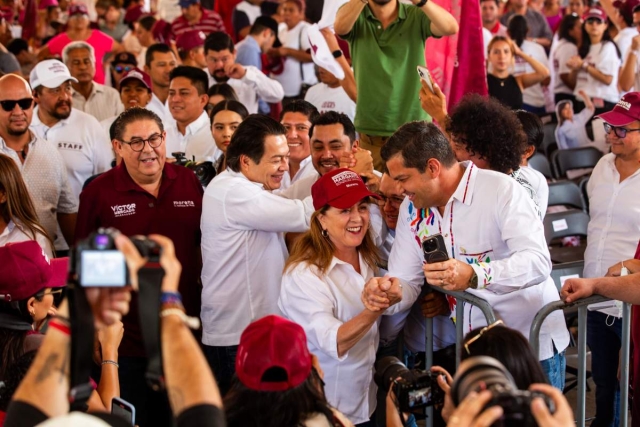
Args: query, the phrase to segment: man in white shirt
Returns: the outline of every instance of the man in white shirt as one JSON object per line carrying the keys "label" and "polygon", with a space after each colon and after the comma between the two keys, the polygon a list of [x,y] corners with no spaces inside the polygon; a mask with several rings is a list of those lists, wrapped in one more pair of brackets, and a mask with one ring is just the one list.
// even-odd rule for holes
{"label": "man in white shirt", "polygon": [[210,127],[210,120],[204,109],[208,102],[207,88],[208,82],[206,73],[198,68],[187,66],[180,66],[171,71],[169,96],[168,101],[171,114],[175,121],[167,129],[167,156],[172,157],[175,152],[185,153],[187,159],[199,162],[208,160],[215,161],[220,154],[215,144]]}
{"label": "man in white shirt", "polygon": [[170,72],[179,65],[176,56],[169,46],[163,43],[158,43],[152,45],[147,49],[144,70],[151,77],[153,96],[146,108],[157,114],[163,121],[165,128],[168,128],[173,120],[168,108],[167,103],[169,93],[170,79]]}
{"label": "man in white shirt", "polygon": [[95,65],[96,61],[94,48],[88,43],[81,41],[77,41],[68,44],[63,51],[63,60],[69,69],[71,76],[75,78],[78,82],[72,82],[73,92],[72,96],[74,107],[79,110],[91,115],[100,121],[119,114],[124,111],[124,107],[121,102],[119,94],[114,88],[102,85],[93,81],[96,71]]}
{"label": "man in white shirt", "polygon": [[[626,94],[612,111],[598,116],[605,122],[606,140],[611,147],[611,153],[604,155],[595,167],[587,184],[587,191],[589,199],[590,215],[584,273],[584,278],[596,278],[609,275],[611,267],[634,256],[640,236],[640,200],[637,196],[640,190],[640,133],[633,131],[640,129],[640,92],[631,92]],[[621,343],[621,312],[614,303],[597,304],[601,310],[588,312],[588,330],[587,341],[592,352],[592,371],[596,389],[596,420],[598,425],[612,425],[619,417],[619,410],[616,403],[619,399],[619,383],[617,376]]]}
{"label": "man in white shirt", "polygon": [[322,67],[318,67],[318,74],[320,82],[308,89],[304,99],[312,104],[322,113],[329,111],[336,111],[346,114],[353,122],[355,117],[356,104],[349,96],[342,86],[339,80],[331,73]]}
{"label": "man in white shirt", "polygon": [[77,197],[72,193],[63,160],[54,145],[38,137],[28,129],[32,119],[34,106],[31,89],[26,81],[20,77],[10,74],[0,78],[0,142],[0,152],[14,160],[19,169],[27,187],[40,222],[54,242],[57,251],[64,251],[68,249],[66,242],[73,242],[78,208]]}
{"label": "man in white shirt", "polygon": [[228,34],[221,32],[213,32],[206,37],[205,44],[205,56],[207,63],[207,70],[209,74],[209,86],[218,83],[227,83],[234,88],[239,100],[251,114],[258,113],[258,100],[261,99],[269,103],[277,103],[283,99],[284,93],[282,85],[278,82],[269,78],[254,66],[244,66],[236,62],[236,54],[233,41]]}
{"label": "man in white shirt", "polygon": [[280,313],[277,304],[284,263],[288,255],[283,236],[284,232],[303,232],[309,228],[309,219],[314,209],[310,196],[306,201],[289,200],[270,193],[280,187],[283,177],[287,173],[289,151],[283,126],[269,117],[256,115],[248,118],[239,126],[227,151],[227,170],[214,178],[205,191],[201,221],[202,241],[202,317],[204,350],[223,394],[227,391],[234,371],[236,351],[242,331],[250,322],[266,315]]}
{"label": "man in white shirt", "polygon": [[289,187],[294,183],[309,176],[318,176],[311,161],[310,148],[310,130],[312,123],[319,115],[317,110],[314,106],[307,102],[302,100],[294,100],[284,105],[281,115],[281,122],[287,131],[287,142],[290,150],[289,167],[289,171],[284,176],[282,184],[280,188],[283,190]]}
{"label": "man in white shirt", "polygon": [[30,74],[30,81],[33,88],[33,94],[38,105],[35,109],[30,129],[39,137],[57,146],[66,166],[72,191],[77,202],[84,182],[91,176],[109,170],[114,156],[110,142],[107,138],[99,122],[92,116],[76,109],[72,108],[72,91],[71,82],[78,81],[71,76],[66,66],[58,60],[46,60],[37,64]]}
{"label": "man in white shirt", "polygon": [[[527,337],[535,314],[547,303],[559,300],[558,292],[551,278],[551,262],[542,224],[526,191],[513,179],[503,174],[479,169],[470,161],[458,163],[448,140],[435,125],[425,122],[414,122],[403,125],[382,148],[381,155],[391,176],[407,197],[401,207],[389,264],[389,275],[399,278],[404,286],[401,308],[413,303],[425,279],[431,285],[454,291],[467,291],[486,300],[506,325],[521,332]],[[562,313],[556,312],[547,318],[541,329],[539,358],[551,384],[562,390],[564,383],[564,351],[570,341]],[[425,264],[421,243],[426,237],[441,233],[450,259],[445,262]],[[467,304],[462,321],[471,329],[487,324],[480,310]],[[370,305],[371,301],[368,289],[365,299]]]}

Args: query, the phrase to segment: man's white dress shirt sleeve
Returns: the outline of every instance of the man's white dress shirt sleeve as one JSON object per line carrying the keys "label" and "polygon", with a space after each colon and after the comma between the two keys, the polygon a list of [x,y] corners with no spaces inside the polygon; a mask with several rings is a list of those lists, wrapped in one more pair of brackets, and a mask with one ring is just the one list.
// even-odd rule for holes
{"label": "man's white dress shirt sleeve", "polygon": [[260,98],[269,103],[276,103],[281,101],[284,96],[284,90],[281,84],[277,81],[268,77],[258,69],[252,66],[247,66],[245,76],[240,79],[243,83],[250,85],[255,91]]}

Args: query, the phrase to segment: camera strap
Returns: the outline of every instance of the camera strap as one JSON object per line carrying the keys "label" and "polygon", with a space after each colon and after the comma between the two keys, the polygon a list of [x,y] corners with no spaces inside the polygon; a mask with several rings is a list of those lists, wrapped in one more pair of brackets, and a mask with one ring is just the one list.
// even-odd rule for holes
{"label": "camera strap", "polygon": [[69,402],[71,411],[77,411],[86,412],[88,408],[87,402],[93,391],[90,379],[93,363],[93,347],[95,331],[93,315],[84,289],[74,280],[70,280],[68,294],[71,325],[71,346]]}
{"label": "camera strap", "polygon": [[162,282],[165,273],[159,263],[149,262],[138,271],[139,291],[139,321],[143,338],[144,347],[148,358],[146,374],[146,379],[149,386],[155,391],[163,390],[165,386],[162,364],[162,358],[160,328],[160,319],[159,314],[161,302],[161,292]]}

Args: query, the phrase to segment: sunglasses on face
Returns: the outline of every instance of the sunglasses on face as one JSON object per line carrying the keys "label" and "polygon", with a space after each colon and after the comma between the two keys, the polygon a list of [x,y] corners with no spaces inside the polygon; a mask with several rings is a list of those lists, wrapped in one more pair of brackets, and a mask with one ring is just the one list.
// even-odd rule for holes
{"label": "sunglasses on face", "polygon": [[128,72],[132,70],[134,67],[130,65],[124,66],[118,65],[114,67],[114,70],[118,73]]}
{"label": "sunglasses on face", "polygon": [[603,22],[603,21],[597,18],[588,18],[585,22],[588,24],[602,24]]}
{"label": "sunglasses on face", "polygon": [[22,110],[26,110],[32,107],[33,103],[33,98],[25,98],[18,100],[6,100],[0,101],[0,105],[4,111],[9,112],[13,111],[17,103]]}

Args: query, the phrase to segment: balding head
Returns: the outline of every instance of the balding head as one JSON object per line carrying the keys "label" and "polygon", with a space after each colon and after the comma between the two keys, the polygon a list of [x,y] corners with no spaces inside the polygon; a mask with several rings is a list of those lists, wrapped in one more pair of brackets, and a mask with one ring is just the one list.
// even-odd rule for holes
{"label": "balding head", "polygon": [[0,78],[0,135],[5,141],[9,140],[13,140],[26,134],[32,119],[33,111],[33,102],[31,89],[27,81],[21,77],[10,74]]}
{"label": "balding head", "polygon": [[[13,74],[8,74],[0,77],[0,100],[10,99],[20,99],[32,96],[32,91],[30,86],[28,82],[23,77]],[[20,93],[22,94],[19,98],[15,98],[8,95],[10,90],[12,95]]]}

